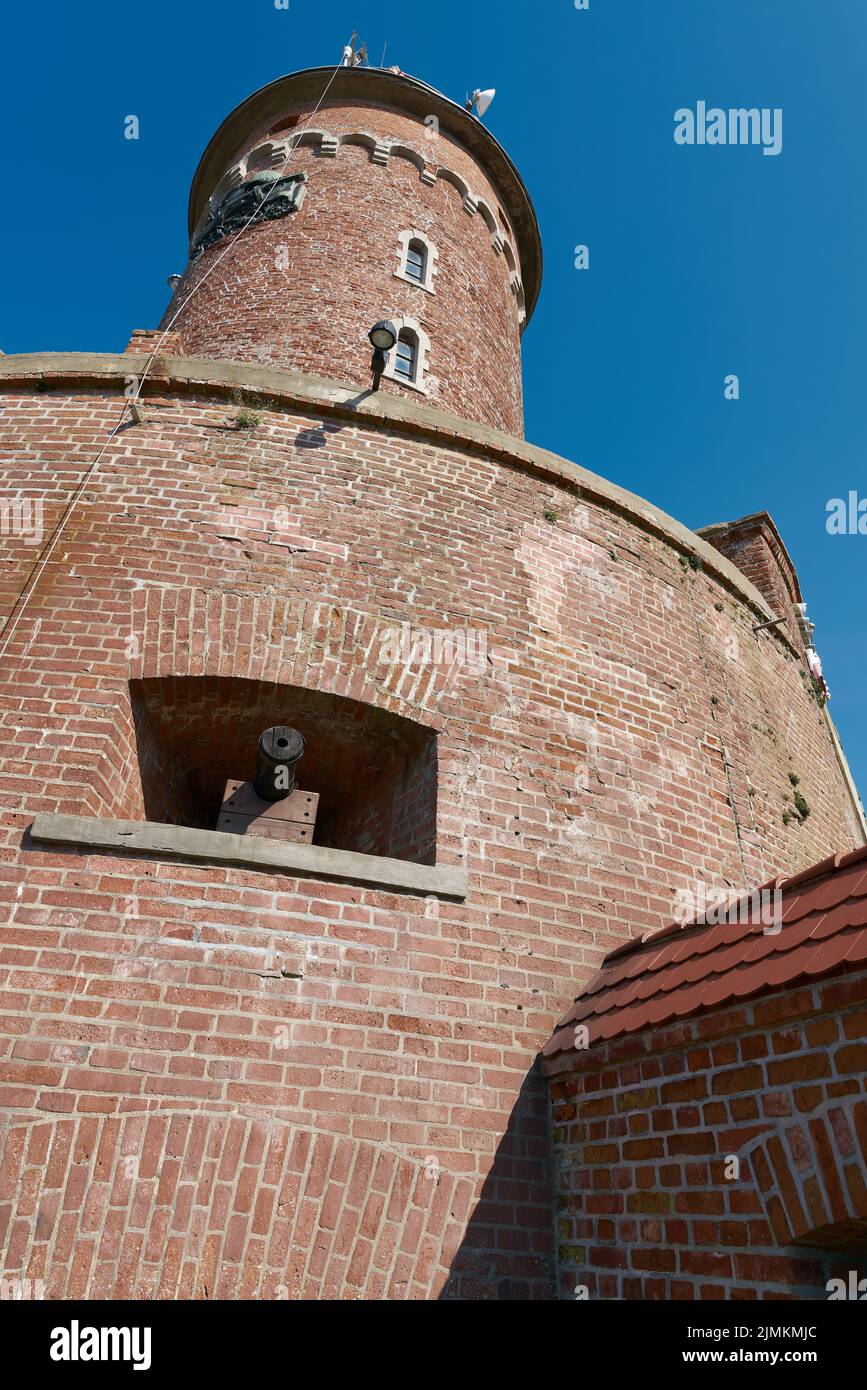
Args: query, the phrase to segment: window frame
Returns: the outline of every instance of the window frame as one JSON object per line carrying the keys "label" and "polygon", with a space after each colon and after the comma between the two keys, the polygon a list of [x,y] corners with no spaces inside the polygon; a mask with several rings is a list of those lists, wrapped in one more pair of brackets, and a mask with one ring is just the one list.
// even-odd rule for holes
{"label": "window frame", "polygon": [[[394,350],[394,370],[395,378],[403,381],[408,384],[415,384],[418,373],[419,349],[418,336],[411,329],[405,328],[400,331]],[[402,370],[398,364],[403,362],[408,362],[409,371]],[[401,353],[401,347],[408,349],[408,353]]]}
{"label": "window frame", "polygon": [[[385,378],[406,389],[415,391],[426,396],[439,385],[436,379],[428,377],[429,356],[431,349],[431,341],[420,322],[413,317],[391,313],[390,317],[397,331],[398,337],[395,346],[388,354],[386,367],[383,374]],[[397,370],[397,343],[401,341],[409,341],[414,349],[414,370],[412,378]]]}
{"label": "window frame", "polygon": [[[398,262],[394,277],[430,294],[435,294],[434,278],[438,272],[438,253],[435,246],[427,236],[417,228],[409,228],[399,234],[397,252]],[[421,257],[421,275],[410,272],[410,255],[414,252]]]}
{"label": "window frame", "polygon": [[404,268],[409,278],[417,281],[420,285],[424,285],[427,277],[427,270],[428,250],[425,243],[414,237],[408,244],[406,254]]}

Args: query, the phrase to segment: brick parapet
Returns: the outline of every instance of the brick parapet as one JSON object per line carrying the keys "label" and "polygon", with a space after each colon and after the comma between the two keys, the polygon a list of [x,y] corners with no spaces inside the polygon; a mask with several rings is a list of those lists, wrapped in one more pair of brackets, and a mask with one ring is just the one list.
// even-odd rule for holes
{"label": "brick parapet", "polygon": [[[646,500],[576,464],[516,436],[440,410],[400,398],[371,396],[361,401],[352,385],[305,374],[245,363],[172,356],[163,340],[143,386],[142,401],[159,401],[162,395],[205,394],[220,399],[248,396],[280,408],[293,407],[380,427],[475,452],[530,472],[542,479],[564,484],[666,540],[679,554],[698,562],[748,604],[760,622],[775,616],[766,598],[746,574],[711,543]],[[129,355],[70,353],[9,354],[0,365],[0,391],[18,383],[44,391],[97,387],[116,381],[119,388],[130,376]],[[794,652],[801,651],[785,631],[776,634]]]}

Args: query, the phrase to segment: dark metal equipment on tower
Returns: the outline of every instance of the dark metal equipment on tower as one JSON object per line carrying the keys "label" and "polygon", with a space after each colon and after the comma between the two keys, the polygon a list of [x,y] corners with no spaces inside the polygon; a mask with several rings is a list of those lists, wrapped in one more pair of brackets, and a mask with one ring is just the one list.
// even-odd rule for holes
{"label": "dark metal equipment on tower", "polygon": [[270,802],[282,800],[295,789],[295,767],[303,755],[305,746],[303,735],[297,730],[288,726],[273,726],[262,733],[258,741],[256,774],[254,782],[255,791],[263,799]]}

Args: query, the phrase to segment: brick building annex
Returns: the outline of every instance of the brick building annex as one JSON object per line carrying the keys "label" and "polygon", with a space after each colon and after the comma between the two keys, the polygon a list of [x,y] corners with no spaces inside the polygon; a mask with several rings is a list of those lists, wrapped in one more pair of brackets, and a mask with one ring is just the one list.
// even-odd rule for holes
{"label": "brick building annex", "polygon": [[[43,505],[44,537],[4,534],[2,563],[0,957],[0,1277],[42,1281],[49,1298],[272,1299],[597,1298],[826,1297],[826,1281],[867,1249],[867,859],[864,817],[827,709],[795,570],[766,512],[695,534],[645,501],[523,440],[520,341],[541,289],[541,245],[533,207],[514,165],[476,116],[396,69],[348,68],[297,72],[258,91],[227,117],[200,160],[190,199],[190,259],[160,329],[135,332],[124,355],[56,353],[0,357],[0,432],[5,492]],[[286,728],[304,735],[292,796],[271,802],[253,791],[260,734]],[[677,910],[709,889],[744,893],[767,887],[723,920]],[[380,320],[395,326],[378,391],[372,391],[370,329]]]}

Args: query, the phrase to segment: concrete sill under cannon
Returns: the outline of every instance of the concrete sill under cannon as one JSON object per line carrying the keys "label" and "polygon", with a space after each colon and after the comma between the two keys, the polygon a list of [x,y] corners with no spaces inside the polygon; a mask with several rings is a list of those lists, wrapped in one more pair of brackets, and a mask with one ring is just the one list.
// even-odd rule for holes
{"label": "concrete sill under cannon", "polygon": [[292,843],[173,825],[40,813],[31,826],[30,839],[36,845],[68,846],[93,852],[118,852],[137,857],[151,856],[230,865],[314,878],[368,885],[400,892],[463,900],[469,891],[466,872],[458,866],[428,865],[300,843]]}

